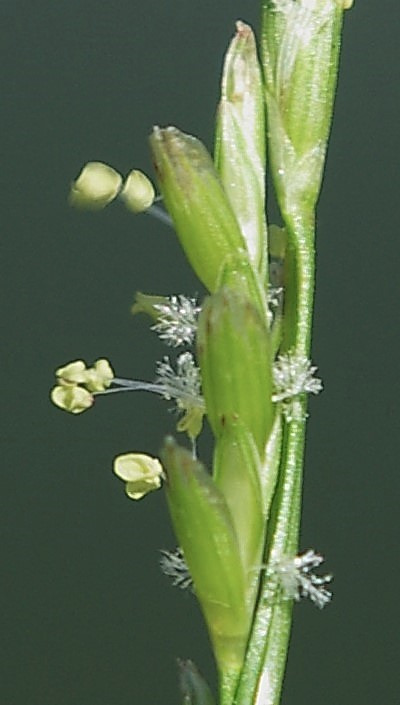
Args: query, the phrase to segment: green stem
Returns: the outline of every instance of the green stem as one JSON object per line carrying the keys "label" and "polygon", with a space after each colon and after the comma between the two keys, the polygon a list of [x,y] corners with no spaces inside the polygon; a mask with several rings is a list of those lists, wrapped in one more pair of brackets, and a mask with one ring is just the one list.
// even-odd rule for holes
{"label": "green stem", "polygon": [[[266,547],[266,568],[244,666],[234,702],[240,705],[278,705],[284,676],[292,619],[292,600],[285,598],[273,567],[274,561],[280,557],[297,554],[301,511],[302,477],[306,418],[284,425],[283,449],[278,484],[275,493],[269,525]],[[295,286],[287,290],[289,299],[285,313],[285,348],[308,357],[311,339],[314,285],[314,236],[313,217],[297,218],[286,216],[285,222],[289,235],[289,240],[296,269]],[[305,418],[307,401],[305,395],[301,402]]]}
{"label": "green stem", "polygon": [[283,215],[288,236],[288,250],[287,255],[289,263],[288,281],[286,282],[285,291],[284,339],[281,349],[281,353],[291,349],[294,353],[308,357],[310,353],[314,292],[315,270],[314,229],[314,217],[312,213],[301,217],[295,213],[291,215],[287,213]]}

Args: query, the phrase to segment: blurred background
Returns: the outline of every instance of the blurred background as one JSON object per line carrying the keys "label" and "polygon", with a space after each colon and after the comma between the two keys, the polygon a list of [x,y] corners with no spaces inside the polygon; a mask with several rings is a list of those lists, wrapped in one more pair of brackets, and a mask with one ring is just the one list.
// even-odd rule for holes
{"label": "blurred background", "polygon": [[[3,0],[0,7],[1,171],[2,400],[0,497],[1,613],[0,702],[9,705],[127,705],[134,703],[179,703],[175,658],[192,658],[213,684],[216,678],[205,632],[194,598],[172,587],[158,568],[159,548],[175,548],[162,491],[136,504],[125,498],[123,484],[111,472],[113,456],[131,450],[157,454],[164,434],[175,430],[167,402],[142,393],[99,399],[94,409],[76,418],[54,408],[47,399],[55,368],[73,359],[109,358],[119,376],[152,380],[155,362],[166,352],[141,316],[132,319],[129,311],[135,292],[202,294],[203,290],[188,268],[172,231],[144,215],[134,217],[117,204],[98,214],[76,213],[66,204],[69,184],[87,160],[103,160],[125,173],[135,166],[152,174],[147,138],[153,124],[172,124],[201,138],[211,150],[222,57],[239,17],[259,29],[258,1],[116,0]],[[398,360],[399,242],[392,213],[398,200],[399,10],[396,0],[376,4],[358,1],[345,16],[340,81],[327,167],[318,213],[318,265],[313,356],[324,382],[325,392],[311,403],[306,464],[301,548],[322,550],[335,577],[333,603],[322,613],[306,602],[295,607],[293,635],[283,696],[284,705],[398,703],[398,654],[399,381]]]}

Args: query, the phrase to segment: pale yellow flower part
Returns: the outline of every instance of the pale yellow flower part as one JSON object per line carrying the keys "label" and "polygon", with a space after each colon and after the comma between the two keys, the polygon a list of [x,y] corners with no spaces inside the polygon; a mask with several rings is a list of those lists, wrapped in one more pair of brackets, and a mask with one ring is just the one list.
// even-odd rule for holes
{"label": "pale yellow flower part", "polygon": [[85,389],[76,385],[69,384],[67,385],[56,385],[51,391],[50,396],[53,403],[60,408],[72,413],[77,414],[81,413],[92,406],[94,401],[92,394]]}
{"label": "pale yellow flower part", "polygon": [[177,426],[177,430],[180,432],[186,432],[190,439],[194,440],[200,433],[202,429],[204,413],[204,409],[200,407],[190,407],[185,410],[184,416],[178,421]]}
{"label": "pale yellow flower part", "polygon": [[339,8],[341,8],[344,10],[349,9],[353,6],[354,2],[354,0],[335,0],[335,1]]}
{"label": "pale yellow flower part", "polygon": [[79,208],[91,210],[102,209],[116,197],[120,190],[122,182],[122,178],[120,174],[110,166],[101,162],[88,162],[83,168],[77,180],[72,183],[69,199],[71,205]]}
{"label": "pale yellow flower part", "polygon": [[108,360],[106,359],[100,359],[95,362],[93,366],[87,370],[83,382],[88,390],[91,392],[102,392],[110,386],[115,374]]}
{"label": "pale yellow flower part", "polygon": [[153,203],[155,196],[155,190],[149,178],[142,172],[138,170],[132,170],[126,179],[120,195],[124,202],[127,208],[135,213],[140,213],[149,208]]}
{"label": "pale yellow flower part", "polygon": [[85,382],[87,370],[86,369],[86,364],[81,360],[74,360],[74,362],[69,362],[68,365],[64,365],[64,367],[59,367],[56,371],[56,376],[58,379],[59,384],[66,385],[83,384],[81,383]]}
{"label": "pale yellow flower part", "polygon": [[125,490],[129,497],[136,500],[140,499],[148,493],[159,488],[164,474],[162,466],[158,459],[144,454],[136,453],[128,453],[116,457],[114,461],[113,470],[118,477],[126,482]]}

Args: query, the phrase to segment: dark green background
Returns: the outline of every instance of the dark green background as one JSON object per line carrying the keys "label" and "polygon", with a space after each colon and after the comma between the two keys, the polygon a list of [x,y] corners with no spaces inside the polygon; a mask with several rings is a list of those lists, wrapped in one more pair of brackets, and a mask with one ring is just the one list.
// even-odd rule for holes
{"label": "dark green background", "polygon": [[[123,172],[135,167],[151,170],[146,138],[153,124],[173,124],[200,137],[211,148],[221,60],[238,17],[258,26],[257,1],[68,0],[2,1],[0,11],[1,55],[1,180],[2,386],[1,552],[0,705],[117,705],[177,703],[175,656],[193,658],[212,681],[215,674],[195,600],[171,587],[158,568],[158,548],[174,546],[161,491],[136,505],[125,498],[122,485],[110,472],[116,453],[138,450],[157,454],[163,434],[173,431],[173,417],[167,413],[168,404],[150,395],[123,395],[100,400],[89,414],[75,418],[54,409],[47,398],[55,367],[76,358],[110,357],[118,375],[150,379],[164,350],[143,320],[130,318],[129,307],[136,289],[155,293],[201,292],[171,232],[146,216],[133,217],[117,205],[97,215],[73,212],[65,202],[69,183],[86,160],[105,160]],[[318,268],[313,357],[325,382],[325,394],[312,402],[307,451],[302,548],[315,547],[328,556],[327,568],[335,572],[334,601],[322,614],[309,604],[296,605],[292,644],[283,699],[284,705],[369,705],[398,703],[399,471],[397,458],[400,384],[398,360],[399,250],[395,212],[398,207],[399,12],[396,0],[377,3],[358,0],[346,17],[340,82],[325,181],[318,214]]]}

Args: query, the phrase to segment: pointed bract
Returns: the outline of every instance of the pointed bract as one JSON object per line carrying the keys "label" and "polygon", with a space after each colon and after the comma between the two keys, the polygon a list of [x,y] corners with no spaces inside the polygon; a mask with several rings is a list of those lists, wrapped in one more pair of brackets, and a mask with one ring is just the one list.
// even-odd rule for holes
{"label": "pointed bract", "polygon": [[252,434],[259,453],[263,453],[273,420],[271,365],[269,342],[269,335],[266,323],[246,296],[228,287],[223,287],[220,291],[207,299],[200,314],[197,341],[198,357],[202,374],[203,390],[207,415],[214,434],[218,438],[225,430],[239,422]]}
{"label": "pointed bract", "polygon": [[179,660],[178,663],[180,671],[180,688],[183,695],[183,705],[215,705],[215,701],[207,683],[192,661],[183,661]]}
{"label": "pointed bract", "polygon": [[246,242],[253,266],[262,273],[266,273],[267,235],[265,213],[265,113],[262,75],[258,60],[255,38],[251,28],[239,20],[236,25],[237,30],[225,56],[221,89],[221,98],[218,108],[216,126],[215,163]]}
{"label": "pointed bract", "polygon": [[150,138],[150,142],[159,186],[169,213],[173,220],[178,237],[189,261],[199,278],[210,291],[215,291],[221,267],[227,258],[247,252],[245,243],[233,210],[216,171],[210,155],[200,141],[194,137],[183,133],[173,127],[162,129],[155,127]]}
{"label": "pointed bract", "polygon": [[202,465],[187,450],[177,446],[172,439],[167,439],[161,454],[167,477],[166,487],[168,503],[176,535],[194,582],[194,588],[204,613],[219,666],[222,670],[240,668],[244,653],[251,611],[246,601],[245,577],[236,536],[227,504],[222,494]]}
{"label": "pointed bract", "polygon": [[243,564],[245,569],[249,594],[251,594],[259,572],[264,541],[264,519],[260,481],[261,469],[260,457],[251,433],[238,423],[231,427],[226,429],[216,441],[213,464],[213,476],[216,484],[223,494],[229,508],[236,533]]}
{"label": "pointed bract", "polygon": [[340,35],[344,1],[332,0],[263,0],[262,56],[266,88],[266,97],[268,120],[269,158],[276,192],[283,215],[289,213],[295,216],[305,208],[309,211],[315,207],[320,188],[330,126],[335,89],[340,42]]}

